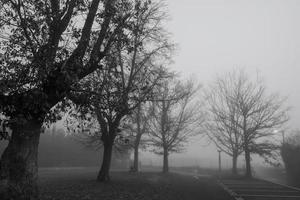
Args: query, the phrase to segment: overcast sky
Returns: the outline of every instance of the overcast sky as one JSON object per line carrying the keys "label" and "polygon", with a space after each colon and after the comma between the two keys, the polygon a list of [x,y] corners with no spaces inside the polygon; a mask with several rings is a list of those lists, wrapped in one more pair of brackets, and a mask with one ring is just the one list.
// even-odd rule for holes
{"label": "overcast sky", "polygon": [[288,104],[293,107],[291,114],[291,126],[298,129],[298,122],[300,119],[300,0],[295,0],[183,0],[167,0],[171,20],[168,24],[168,29],[173,35],[173,40],[179,44],[179,49],[174,59],[175,63],[171,67],[176,70],[188,75],[195,75],[204,85],[217,74],[233,68],[242,67],[255,75],[258,70],[263,77],[268,87],[268,91],[278,92],[285,96],[289,97]]}
{"label": "overcast sky", "polygon": [[[255,75],[257,71],[263,76],[269,91],[276,92],[288,97],[288,104],[292,107],[290,115],[291,119],[289,126],[293,129],[300,128],[299,122],[300,118],[300,0],[166,0],[168,7],[171,20],[168,24],[168,30],[172,33],[174,41],[179,44],[179,49],[174,59],[174,63],[171,68],[182,73],[187,76],[193,75],[202,83],[205,85],[218,73],[238,67],[246,68],[247,71]],[[195,152],[202,152],[202,158],[208,150],[194,143],[188,150],[185,156],[191,156],[196,155]]]}

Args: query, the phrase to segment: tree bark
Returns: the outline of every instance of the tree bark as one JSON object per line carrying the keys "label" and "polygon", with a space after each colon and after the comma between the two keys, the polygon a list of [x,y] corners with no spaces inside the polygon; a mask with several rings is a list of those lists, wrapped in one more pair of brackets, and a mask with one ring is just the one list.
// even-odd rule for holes
{"label": "tree bark", "polygon": [[248,178],[252,178],[251,163],[250,151],[249,150],[248,145],[245,145],[245,156],[246,168],[246,172],[245,176]]}
{"label": "tree bark", "polygon": [[233,175],[237,175],[237,155],[234,154],[232,158],[232,173]]}
{"label": "tree bark", "polygon": [[245,176],[248,178],[252,178],[251,165],[251,160],[249,146],[248,146],[249,144],[247,128],[247,119],[246,115],[244,115],[243,120],[243,127],[244,143],[245,160],[246,167],[246,171]]}
{"label": "tree bark", "polygon": [[169,171],[168,156],[168,151],[165,147],[164,149],[163,156],[163,173],[168,173]]}
{"label": "tree bark", "polygon": [[136,117],[137,129],[136,137],[134,145],[134,159],[133,168],[133,172],[138,172],[139,170],[139,165],[138,167],[139,160],[138,156],[139,152],[139,146],[142,134],[143,134],[141,128],[141,105],[139,105],[137,111]]}
{"label": "tree bark", "polygon": [[142,134],[139,129],[139,132],[137,134],[134,146],[134,159],[133,168],[133,172],[138,172],[139,170],[139,146]]}
{"label": "tree bark", "polygon": [[11,127],[12,133],[9,143],[1,157],[0,168],[0,181],[2,188],[0,192],[1,199],[18,200],[31,200],[38,199],[38,188],[37,184],[38,174],[38,166],[37,162],[38,154],[38,147],[41,128],[42,124],[34,121],[30,121],[25,123],[21,125],[15,125],[15,124]]}
{"label": "tree bark", "polygon": [[113,142],[108,142],[104,144],[104,148],[103,157],[102,165],[97,177],[97,180],[101,182],[105,182],[110,180],[110,176],[109,175],[111,160],[112,156]]}
{"label": "tree bark", "polygon": [[138,172],[139,170],[139,154],[138,156],[139,152],[139,146],[137,145],[135,145],[134,150],[134,159],[133,168],[133,172]]}

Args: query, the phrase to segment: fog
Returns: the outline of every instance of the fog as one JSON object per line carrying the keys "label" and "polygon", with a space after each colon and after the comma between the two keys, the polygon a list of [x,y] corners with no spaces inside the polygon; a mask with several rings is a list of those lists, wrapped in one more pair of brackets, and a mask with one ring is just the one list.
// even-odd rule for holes
{"label": "fog", "polygon": [[249,1],[227,0],[202,0],[204,1],[191,0],[183,1],[176,0],[172,1],[168,1],[169,9],[172,20],[168,24],[174,39],[179,45],[178,53],[174,57],[174,63],[171,68],[187,76],[193,75],[201,82],[205,85],[218,73],[238,67],[243,67],[254,76],[258,71],[263,77],[270,90],[288,96],[288,104],[292,106],[290,124],[293,128],[297,128],[298,121],[300,116],[300,109],[297,104],[300,99],[300,81],[298,77],[300,60],[299,56],[300,50],[300,27],[299,22],[300,16],[299,12],[300,2],[296,0],[266,0],[262,1],[258,0]]}
{"label": "fog", "polygon": [[[299,128],[300,110],[299,104],[300,100],[300,81],[299,77],[300,71],[300,37],[300,16],[299,12],[300,8],[300,1],[296,0],[253,0],[249,1],[239,0],[168,0],[169,11],[171,19],[167,25],[169,30],[179,47],[177,53],[174,57],[174,62],[171,68],[182,73],[181,74],[187,77],[191,76],[195,78],[205,86],[214,78],[217,73],[221,73],[239,67],[244,68],[249,73],[254,76],[258,73],[262,76],[270,92],[277,92],[288,97],[287,105],[291,106],[290,115],[290,120],[286,127],[290,130]],[[175,164],[185,163],[205,165],[207,166],[217,164],[217,154],[216,150],[212,145],[206,146],[207,142],[200,139],[192,143],[183,155],[171,155],[170,162]],[[254,163],[258,164],[264,164],[260,159],[254,159]],[[231,162],[225,159],[224,163]]]}
{"label": "fog", "polygon": [[55,1],[0,1],[0,199],[32,200],[39,199],[188,199],[245,199],[300,198],[300,103],[300,0],[125,0]]}
{"label": "fog", "polygon": [[[272,92],[277,92],[284,96],[288,97],[286,104],[291,107],[290,114],[290,120],[286,126],[286,131],[299,128],[298,123],[300,116],[300,108],[298,104],[300,100],[300,81],[298,77],[300,73],[300,56],[300,27],[299,18],[300,2],[296,0],[254,0],[250,1],[228,0],[167,0],[167,5],[170,19],[166,25],[173,40],[177,43],[178,47],[173,59],[170,69],[180,73],[184,77],[192,77],[202,84],[204,89],[216,75],[235,68],[243,68],[252,76],[260,75],[264,80],[268,90]],[[212,168],[218,167],[218,155],[216,147],[200,135],[192,139],[183,153],[170,155],[170,166],[196,166]],[[162,157],[143,150],[140,157],[141,163],[145,165],[162,166]],[[231,158],[222,153],[222,167],[231,168]],[[265,165],[264,161],[254,156],[253,166]],[[244,157],[239,156],[239,166],[243,167]],[[56,126],[63,129],[62,123],[58,122]]]}

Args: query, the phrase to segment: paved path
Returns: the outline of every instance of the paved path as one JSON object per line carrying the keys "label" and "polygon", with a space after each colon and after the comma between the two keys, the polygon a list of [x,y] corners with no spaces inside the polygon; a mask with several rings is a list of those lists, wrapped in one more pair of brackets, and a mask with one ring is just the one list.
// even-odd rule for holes
{"label": "paved path", "polygon": [[284,185],[282,185],[263,180],[255,179],[250,180],[240,179],[222,179],[218,181],[220,185],[237,200],[300,200],[300,189]]}

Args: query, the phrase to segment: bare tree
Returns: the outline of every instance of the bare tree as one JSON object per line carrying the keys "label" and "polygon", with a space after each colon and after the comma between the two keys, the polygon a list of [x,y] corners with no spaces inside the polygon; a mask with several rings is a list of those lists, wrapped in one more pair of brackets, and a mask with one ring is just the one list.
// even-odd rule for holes
{"label": "bare tree", "polygon": [[129,118],[130,118],[130,123],[126,124],[125,131],[129,132],[127,137],[130,138],[130,142],[134,150],[134,156],[132,172],[138,172],[139,170],[139,150],[141,147],[144,148],[146,147],[148,143],[148,139],[145,139],[145,136],[147,136],[149,132],[149,121],[151,117],[151,111],[149,111],[149,103],[142,103],[144,104],[140,104]]}
{"label": "bare tree", "polygon": [[[242,136],[246,165],[246,177],[252,177],[251,166],[251,153],[257,154],[265,158],[265,160],[270,162],[271,160],[276,158],[276,150],[278,150],[278,145],[271,141],[274,134],[274,130],[279,128],[288,120],[287,111],[289,109],[283,106],[285,99],[280,97],[278,94],[268,94],[264,84],[259,78],[252,80],[250,78],[242,69],[237,71],[234,71],[227,74],[222,77],[219,77],[217,82],[220,83],[220,89],[224,90],[226,95],[222,97],[224,102],[229,102],[230,108],[228,111],[232,114],[226,115],[217,112],[215,113],[220,114],[223,121],[227,121],[226,123],[230,129],[235,129],[233,132]],[[227,106],[223,104],[218,106],[222,106]],[[233,116],[231,118],[227,116]]]}
{"label": "bare tree", "polygon": [[152,103],[152,109],[153,116],[149,122],[151,138],[151,142],[154,147],[153,152],[163,156],[163,172],[165,173],[169,171],[168,158],[169,154],[173,152],[180,152],[184,150],[184,144],[186,144],[191,136],[198,134],[198,126],[202,121],[202,116],[199,109],[199,105],[193,104],[193,102],[196,92],[199,87],[195,86],[194,82],[190,81],[183,83],[174,79],[172,79],[164,82],[158,89],[156,99]]}
{"label": "bare tree", "polygon": [[233,81],[226,78],[219,78],[213,82],[206,94],[207,110],[208,110],[205,122],[203,126],[206,134],[211,141],[223,152],[232,157],[232,173],[237,175],[237,161],[238,157],[243,151],[243,142],[242,131],[238,125],[240,122],[241,118],[236,107],[236,105],[232,98],[234,92]]}
{"label": "bare tree", "polygon": [[112,46],[109,56],[105,60],[102,70],[98,70],[82,81],[75,90],[71,98],[77,105],[76,111],[82,113],[88,113],[96,119],[99,125],[99,130],[95,132],[92,136],[103,144],[104,151],[102,164],[98,174],[97,180],[102,181],[108,181],[112,151],[116,139],[121,137],[123,133],[120,126],[124,118],[132,113],[141,103],[145,101],[151,96],[153,89],[166,75],[165,70],[162,65],[169,61],[174,45],[170,43],[167,32],[162,28],[162,22],[165,18],[165,12],[161,10],[162,3],[146,1],[144,2],[136,1],[132,4],[135,9],[131,20],[130,29],[123,33],[126,37],[121,34],[118,38],[116,44]]}

